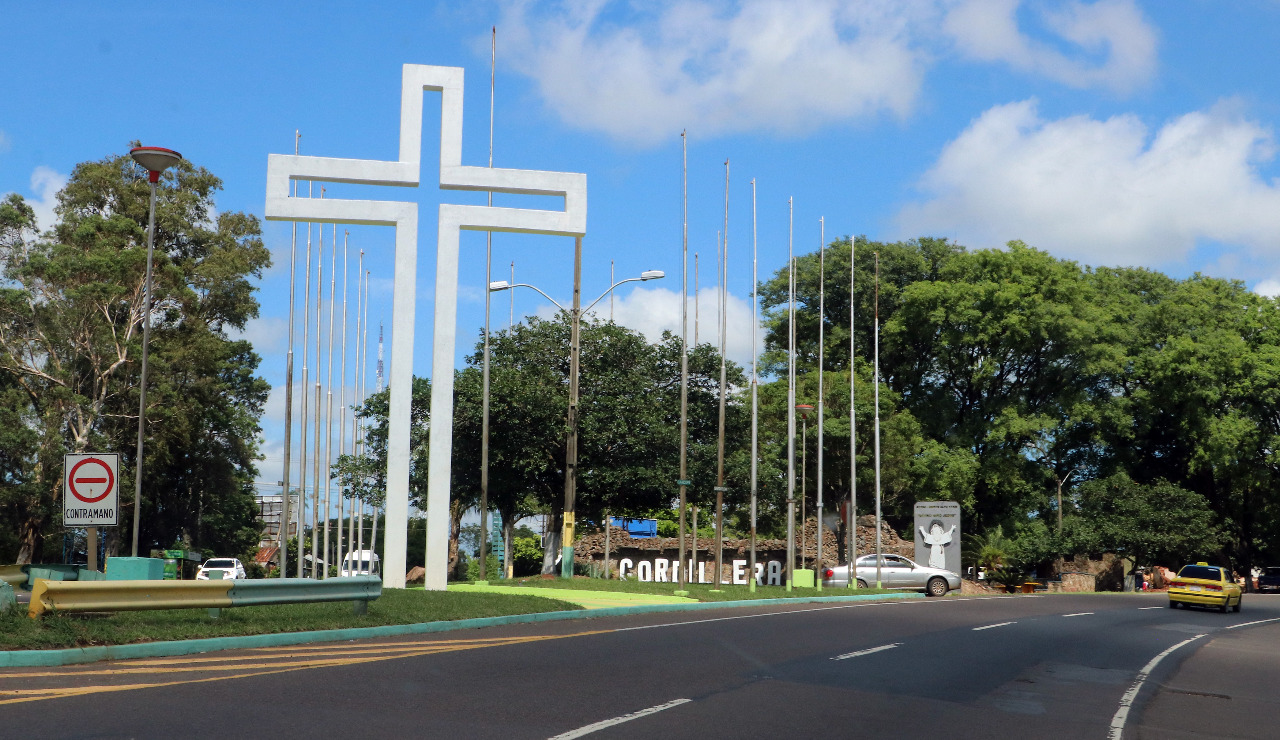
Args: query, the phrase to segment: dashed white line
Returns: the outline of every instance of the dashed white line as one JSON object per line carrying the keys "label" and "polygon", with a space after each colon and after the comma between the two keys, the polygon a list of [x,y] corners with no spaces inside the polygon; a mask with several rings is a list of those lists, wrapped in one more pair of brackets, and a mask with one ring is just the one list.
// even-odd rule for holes
{"label": "dashed white line", "polygon": [[[893,600],[874,602],[867,602],[810,608],[713,618],[628,627],[614,629],[613,632],[651,629],[745,619],[768,617],[807,613],[830,610],[873,607],[900,604],[926,603],[922,600]],[[760,606],[769,606],[766,602]]]}
{"label": "dashed white line", "polygon": [[1120,705],[1111,722],[1110,740],[1121,740],[1129,711],[1135,699],[1147,677],[1163,658],[1180,648],[1205,636],[1205,634],[1200,634],[1172,646],[1157,655],[1141,669],[1130,688],[1122,697]]}
{"label": "dashed white line", "polygon": [[832,658],[832,660],[843,660],[875,653],[896,648],[903,643],[893,643],[872,648],[866,649],[837,656]]}
{"label": "dashed white line", "polygon": [[1061,615],[1064,617],[1071,617],[1093,615],[1093,612],[1083,612],[1081,613],[1073,613]]}
{"label": "dashed white line", "polygon": [[682,698],[610,719],[594,723],[553,737],[548,740],[573,740],[603,729],[643,717],[690,702],[690,699]]}
{"label": "dashed white line", "polygon": [[1168,608],[1165,606],[1150,606],[1148,607],[1143,607],[1137,608],[1140,610],[1163,609]]}
{"label": "dashed white line", "polygon": [[1005,622],[999,623],[978,627],[973,628],[973,631],[980,631],[999,627],[1011,625],[1017,623],[1014,621]]}

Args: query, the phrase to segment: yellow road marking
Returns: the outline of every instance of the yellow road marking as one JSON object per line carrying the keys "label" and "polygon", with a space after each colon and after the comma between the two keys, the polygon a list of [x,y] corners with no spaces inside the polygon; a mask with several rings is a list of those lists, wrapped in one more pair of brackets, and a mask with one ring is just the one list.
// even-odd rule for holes
{"label": "yellow road marking", "polygon": [[[210,658],[194,660],[223,661],[224,665],[173,666],[174,661],[139,661],[143,665],[123,668],[114,667],[86,670],[0,673],[0,681],[7,679],[21,680],[39,677],[106,676],[184,672],[240,671],[236,674],[150,683],[8,690],[0,689],[0,705],[112,692],[244,678],[317,668],[353,665],[441,653],[601,634],[612,630],[596,630],[562,635],[545,635],[509,638],[487,638],[476,640],[420,641],[409,649],[397,649],[394,645],[362,646],[364,654],[353,657],[320,659],[320,654],[307,659],[282,663],[231,663],[235,658]],[[258,661],[272,656],[254,655]]]}

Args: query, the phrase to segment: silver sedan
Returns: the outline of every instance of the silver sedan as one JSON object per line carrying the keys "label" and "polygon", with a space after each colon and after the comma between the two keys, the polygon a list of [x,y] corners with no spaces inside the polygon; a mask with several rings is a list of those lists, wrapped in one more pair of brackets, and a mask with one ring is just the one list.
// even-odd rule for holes
{"label": "silver sedan", "polygon": [[[960,576],[950,571],[920,565],[903,556],[888,554],[881,556],[880,579],[882,586],[887,589],[922,590],[929,596],[944,596],[951,590],[959,589],[961,584]],[[876,583],[876,555],[869,555],[858,558],[856,571],[858,588],[868,588]],[[849,566],[845,564],[823,570],[823,587],[847,587],[849,583]]]}

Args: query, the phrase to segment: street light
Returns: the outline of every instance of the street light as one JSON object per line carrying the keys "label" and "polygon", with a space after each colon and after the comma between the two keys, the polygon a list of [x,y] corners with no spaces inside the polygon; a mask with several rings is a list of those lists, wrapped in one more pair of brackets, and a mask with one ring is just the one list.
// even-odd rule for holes
{"label": "street light", "polygon": [[134,510],[131,553],[133,557],[138,557],[145,422],[145,413],[148,367],[148,351],[152,302],[151,294],[156,200],[156,185],[162,171],[180,162],[182,158],[178,152],[158,147],[140,147],[131,148],[130,155],[136,163],[148,170],[150,188],[149,215],[147,238],[147,255],[143,305],[143,318],[144,322],[141,364],[140,393],[136,463]]}
{"label": "street light", "polygon": [[522,287],[533,289],[551,302],[561,311],[571,316],[571,354],[568,420],[568,429],[566,441],[565,498],[562,529],[561,574],[562,578],[573,578],[573,542],[575,522],[574,517],[576,494],[578,381],[580,352],[579,332],[581,316],[622,284],[664,278],[665,272],[658,270],[645,271],[640,276],[622,280],[613,284],[597,298],[583,309],[580,304],[581,276],[581,238],[575,240],[574,298],[572,308],[568,309],[537,287],[526,283],[509,283],[505,281],[491,281],[488,288],[492,292]]}

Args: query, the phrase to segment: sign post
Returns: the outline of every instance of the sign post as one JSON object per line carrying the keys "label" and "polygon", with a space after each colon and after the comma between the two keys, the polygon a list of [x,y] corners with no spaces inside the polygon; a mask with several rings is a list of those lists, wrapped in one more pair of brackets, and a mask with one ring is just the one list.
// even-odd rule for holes
{"label": "sign post", "polygon": [[88,527],[87,565],[90,570],[97,570],[97,526],[114,526],[118,524],[119,495],[118,476],[119,457],[117,453],[64,454],[64,504],[63,517],[64,527]]}

